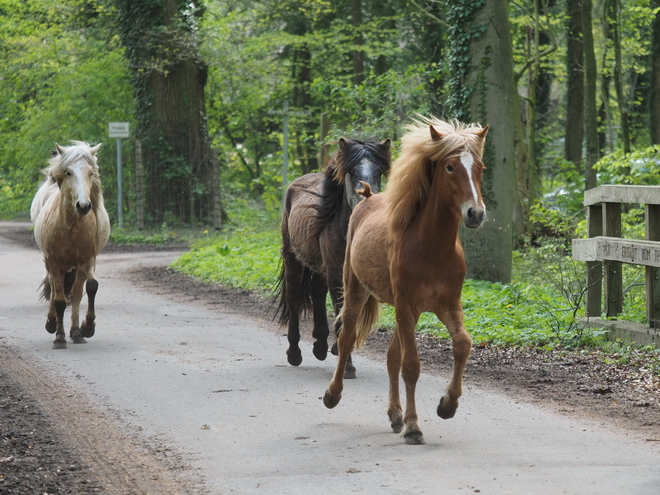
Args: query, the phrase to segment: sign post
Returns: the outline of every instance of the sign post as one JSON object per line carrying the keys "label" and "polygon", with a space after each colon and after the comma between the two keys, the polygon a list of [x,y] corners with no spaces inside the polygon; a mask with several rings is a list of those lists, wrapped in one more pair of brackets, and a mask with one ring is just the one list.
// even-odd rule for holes
{"label": "sign post", "polygon": [[283,115],[283,153],[282,174],[282,178],[283,200],[286,193],[286,189],[288,185],[288,129],[289,117],[290,115],[299,116],[308,116],[312,113],[308,110],[304,111],[290,111],[288,99],[285,99],[283,103],[283,110],[274,110],[272,109],[267,112],[270,114]]}
{"label": "sign post", "polygon": [[121,139],[129,137],[129,122],[110,122],[108,128],[109,138],[117,138],[117,209],[118,213],[117,220],[117,224],[120,229],[123,225],[123,207],[122,198],[123,194],[122,189],[122,146]]}

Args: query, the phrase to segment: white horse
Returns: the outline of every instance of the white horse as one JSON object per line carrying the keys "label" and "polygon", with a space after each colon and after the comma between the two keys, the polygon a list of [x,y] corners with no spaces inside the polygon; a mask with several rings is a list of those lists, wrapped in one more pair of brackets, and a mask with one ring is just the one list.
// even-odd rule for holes
{"label": "white horse", "polygon": [[[43,283],[43,298],[50,300],[46,324],[46,331],[57,334],[52,348],[67,348],[63,320],[64,312],[68,301],[72,306],[70,336],[73,343],[85,343],[85,337],[92,337],[95,332],[95,319],[94,304],[98,283],[94,276],[96,257],[106,245],[110,234],[110,221],[104,205],[96,154],[102,145],[91,147],[86,143],[72,140],[72,146],[63,147],[56,144],[56,155],[52,157],[47,168],[42,171],[47,176],[33,199],[31,210],[31,219],[35,226],[34,233],[36,241],[43,254],[47,273]],[[89,299],[85,321],[79,326],[80,303],[84,285]]]}

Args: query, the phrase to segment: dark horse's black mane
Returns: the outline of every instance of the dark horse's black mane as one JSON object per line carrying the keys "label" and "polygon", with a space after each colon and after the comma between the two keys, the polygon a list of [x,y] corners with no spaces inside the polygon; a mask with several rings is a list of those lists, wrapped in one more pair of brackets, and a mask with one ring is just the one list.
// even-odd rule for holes
{"label": "dark horse's black mane", "polygon": [[339,150],[327,161],[323,183],[321,200],[319,204],[314,206],[317,212],[319,229],[322,230],[324,226],[328,225],[341,210],[343,200],[345,193],[343,181],[347,174],[366,157],[371,161],[381,165],[382,173],[387,174],[389,170],[390,158],[389,148],[382,146],[380,142],[371,138],[364,141],[354,139],[342,138],[339,143]]}

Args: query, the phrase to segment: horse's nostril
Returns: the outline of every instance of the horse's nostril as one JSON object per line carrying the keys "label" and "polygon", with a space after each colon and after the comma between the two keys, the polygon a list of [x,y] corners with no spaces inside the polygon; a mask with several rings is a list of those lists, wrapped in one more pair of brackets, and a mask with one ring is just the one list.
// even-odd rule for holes
{"label": "horse's nostril", "polygon": [[86,214],[90,211],[91,207],[91,203],[82,203],[78,202],[77,204],[76,202],[76,208],[79,214],[85,215]]}

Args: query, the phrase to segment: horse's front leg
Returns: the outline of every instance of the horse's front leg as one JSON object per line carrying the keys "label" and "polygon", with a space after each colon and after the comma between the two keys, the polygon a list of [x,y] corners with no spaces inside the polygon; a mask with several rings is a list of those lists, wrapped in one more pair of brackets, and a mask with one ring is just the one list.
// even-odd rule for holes
{"label": "horse's front leg", "polygon": [[395,331],[388,346],[387,357],[387,365],[389,380],[389,399],[388,414],[393,432],[399,433],[403,430],[404,424],[402,407],[400,401],[399,378],[401,370],[401,347],[397,332]]}
{"label": "horse's front leg", "polygon": [[95,333],[95,298],[99,285],[92,272],[86,282],[85,286],[88,299],[88,305],[86,315],[80,329],[82,337],[91,338]]}
{"label": "horse's front leg", "polygon": [[369,296],[365,288],[360,285],[354,275],[346,285],[344,305],[341,312],[338,316],[342,323],[342,327],[339,333],[338,344],[338,359],[336,368],[333,377],[323,398],[324,405],[329,408],[333,408],[339,403],[343,389],[343,384],[344,374],[348,360],[356,342],[356,324],[360,313]]}
{"label": "horse's front leg", "polygon": [[[401,375],[405,385],[406,395],[406,406],[403,420],[405,427],[403,435],[407,444],[416,445],[425,443],[422,432],[418,425],[418,419],[415,399],[416,387],[420,374],[421,367],[415,337],[415,328],[419,314],[414,313],[406,307],[400,307],[395,300],[396,322],[397,328],[395,329],[400,345],[401,362],[400,363]],[[391,370],[388,362],[388,370],[390,374],[390,390],[398,390],[398,384],[393,386],[393,372],[397,365],[393,362]],[[391,356],[396,356],[394,349]],[[392,404],[392,396],[389,403]],[[390,354],[388,349],[388,359]]]}
{"label": "horse's front leg", "polygon": [[55,339],[53,342],[53,349],[66,349],[67,346],[64,328],[64,314],[67,303],[64,288],[64,273],[49,270],[50,296],[49,310],[47,316],[46,329],[49,333],[53,333],[54,326]]}
{"label": "horse's front leg", "polygon": [[[337,342],[342,326],[341,318],[339,318],[343,304],[342,285],[343,283],[341,277],[334,277],[328,276],[329,284],[329,289],[334,310],[336,317],[334,327],[336,341],[331,350],[333,355],[338,355]],[[352,356],[350,353],[345,366],[344,379],[356,379],[356,369],[352,362]],[[335,272],[341,274],[341,269]]]}
{"label": "horse's front leg", "polygon": [[80,270],[77,269],[74,282],[71,288],[71,321],[70,336],[73,343],[78,344],[87,342],[81,334],[81,330],[79,324],[80,319],[79,316],[80,305],[83,292],[83,286],[85,282],[85,274]]}
{"label": "horse's front leg", "polygon": [[455,309],[446,311],[436,312],[439,319],[445,324],[452,339],[453,353],[454,360],[452,376],[445,395],[441,399],[437,409],[437,415],[444,419],[448,419],[454,416],[458,406],[458,400],[462,394],[462,386],[463,376],[468,358],[471,352],[472,343],[469,335],[465,329],[463,322],[463,313],[460,301]]}
{"label": "horse's front leg", "polygon": [[313,353],[317,359],[322,361],[326,359],[328,350],[328,338],[329,332],[326,307],[326,299],[328,290],[326,281],[321,274],[313,273],[311,281],[311,294],[313,309],[313,317],[314,325],[312,334],[315,341],[313,345]]}

